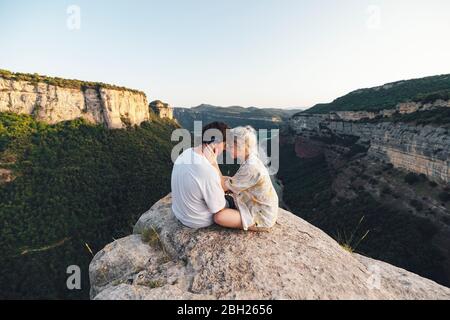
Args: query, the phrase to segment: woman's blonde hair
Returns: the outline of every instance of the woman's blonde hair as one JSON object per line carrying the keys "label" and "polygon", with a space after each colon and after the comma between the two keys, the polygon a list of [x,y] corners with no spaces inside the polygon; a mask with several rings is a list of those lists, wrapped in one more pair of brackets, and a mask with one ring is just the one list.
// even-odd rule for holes
{"label": "woman's blonde hair", "polygon": [[250,126],[241,126],[232,129],[230,131],[233,143],[239,146],[244,146],[246,151],[250,155],[255,155],[265,164],[267,163],[266,158],[267,160],[266,154],[263,149],[259,146],[258,142],[258,138],[256,130]]}

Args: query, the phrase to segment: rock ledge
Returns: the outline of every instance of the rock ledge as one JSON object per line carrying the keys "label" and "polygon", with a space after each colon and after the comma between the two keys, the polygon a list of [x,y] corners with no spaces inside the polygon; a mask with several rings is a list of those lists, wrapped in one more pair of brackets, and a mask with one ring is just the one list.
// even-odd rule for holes
{"label": "rock ledge", "polygon": [[422,277],[380,261],[349,253],[325,233],[289,212],[280,209],[279,221],[271,233],[249,233],[213,227],[201,230],[192,230],[184,227],[176,220],[171,211],[171,197],[167,196],[154,205],[148,212],[141,216],[134,229],[134,234],[109,244],[95,256],[89,267],[92,299],[106,300],[115,299],[259,299],[450,299],[450,289]]}

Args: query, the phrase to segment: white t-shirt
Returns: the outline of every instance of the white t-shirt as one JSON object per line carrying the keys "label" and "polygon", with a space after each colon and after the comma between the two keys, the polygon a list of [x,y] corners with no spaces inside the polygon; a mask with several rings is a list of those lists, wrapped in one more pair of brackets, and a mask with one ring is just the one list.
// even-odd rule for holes
{"label": "white t-shirt", "polygon": [[226,203],[223,189],[221,185],[220,177],[217,171],[208,161],[205,157],[197,153],[192,148],[184,151],[177,159],[174,165],[171,178],[172,200],[172,209],[176,217],[186,226],[197,229],[210,226],[214,223],[213,218],[214,214],[225,208]]}

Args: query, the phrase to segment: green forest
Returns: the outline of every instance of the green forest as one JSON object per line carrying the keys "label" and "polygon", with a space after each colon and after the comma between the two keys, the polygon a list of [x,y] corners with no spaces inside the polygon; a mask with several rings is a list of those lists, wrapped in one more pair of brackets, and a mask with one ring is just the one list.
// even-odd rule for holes
{"label": "green forest", "polygon": [[384,85],[380,87],[356,90],[329,103],[319,104],[304,112],[309,113],[324,113],[340,111],[378,111],[386,109],[394,109],[398,103],[412,101],[426,103],[433,102],[439,99],[448,100],[450,96],[450,75],[442,75],[404,81],[400,81]]}
{"label": "green forest", "polygon": [[[151,120],[140,125],[118,130],[110,130],[100,125],[91,125],[82,120],[76,120],[50,125],[34,120],[31,116],[6,113],[0,113],[0,168],[11,173],[11,182],[0,181],[0,262],[2,269],[0,280],[0,299],[80,299],[89,298],[88,266],[94,254],[115,239],[128,235],[139,216],[170,191],[170,176],[172,165],[170,157],[172,145],[170,138],[172,131],[176,126],[174,122],[160,119],[153,115]],[[66,288],[67,268],[71,265],[81,266],[82,289],[70,291]]]}

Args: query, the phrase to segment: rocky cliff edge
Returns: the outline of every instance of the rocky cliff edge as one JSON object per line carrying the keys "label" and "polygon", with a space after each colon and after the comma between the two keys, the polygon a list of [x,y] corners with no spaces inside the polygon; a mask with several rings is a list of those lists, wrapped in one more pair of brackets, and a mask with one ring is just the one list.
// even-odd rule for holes
{"label": "rocky cliff edge", "polygon": [[386,263],[348,252],[326,234],[293,214],[280,209],[279,221],[270,233],[254,233],[223,229],[216,226],[200,230],[194,230],[184,227],[176,220],[171,211],[171,197],[167,196],[156,204],[140,218],[134,228],[134,234],[111,243],[95,255],[89,267],[91,286],[91,298],[99,300],[122,299],[277,299],[450,299],[450,289],[424,278]]}

